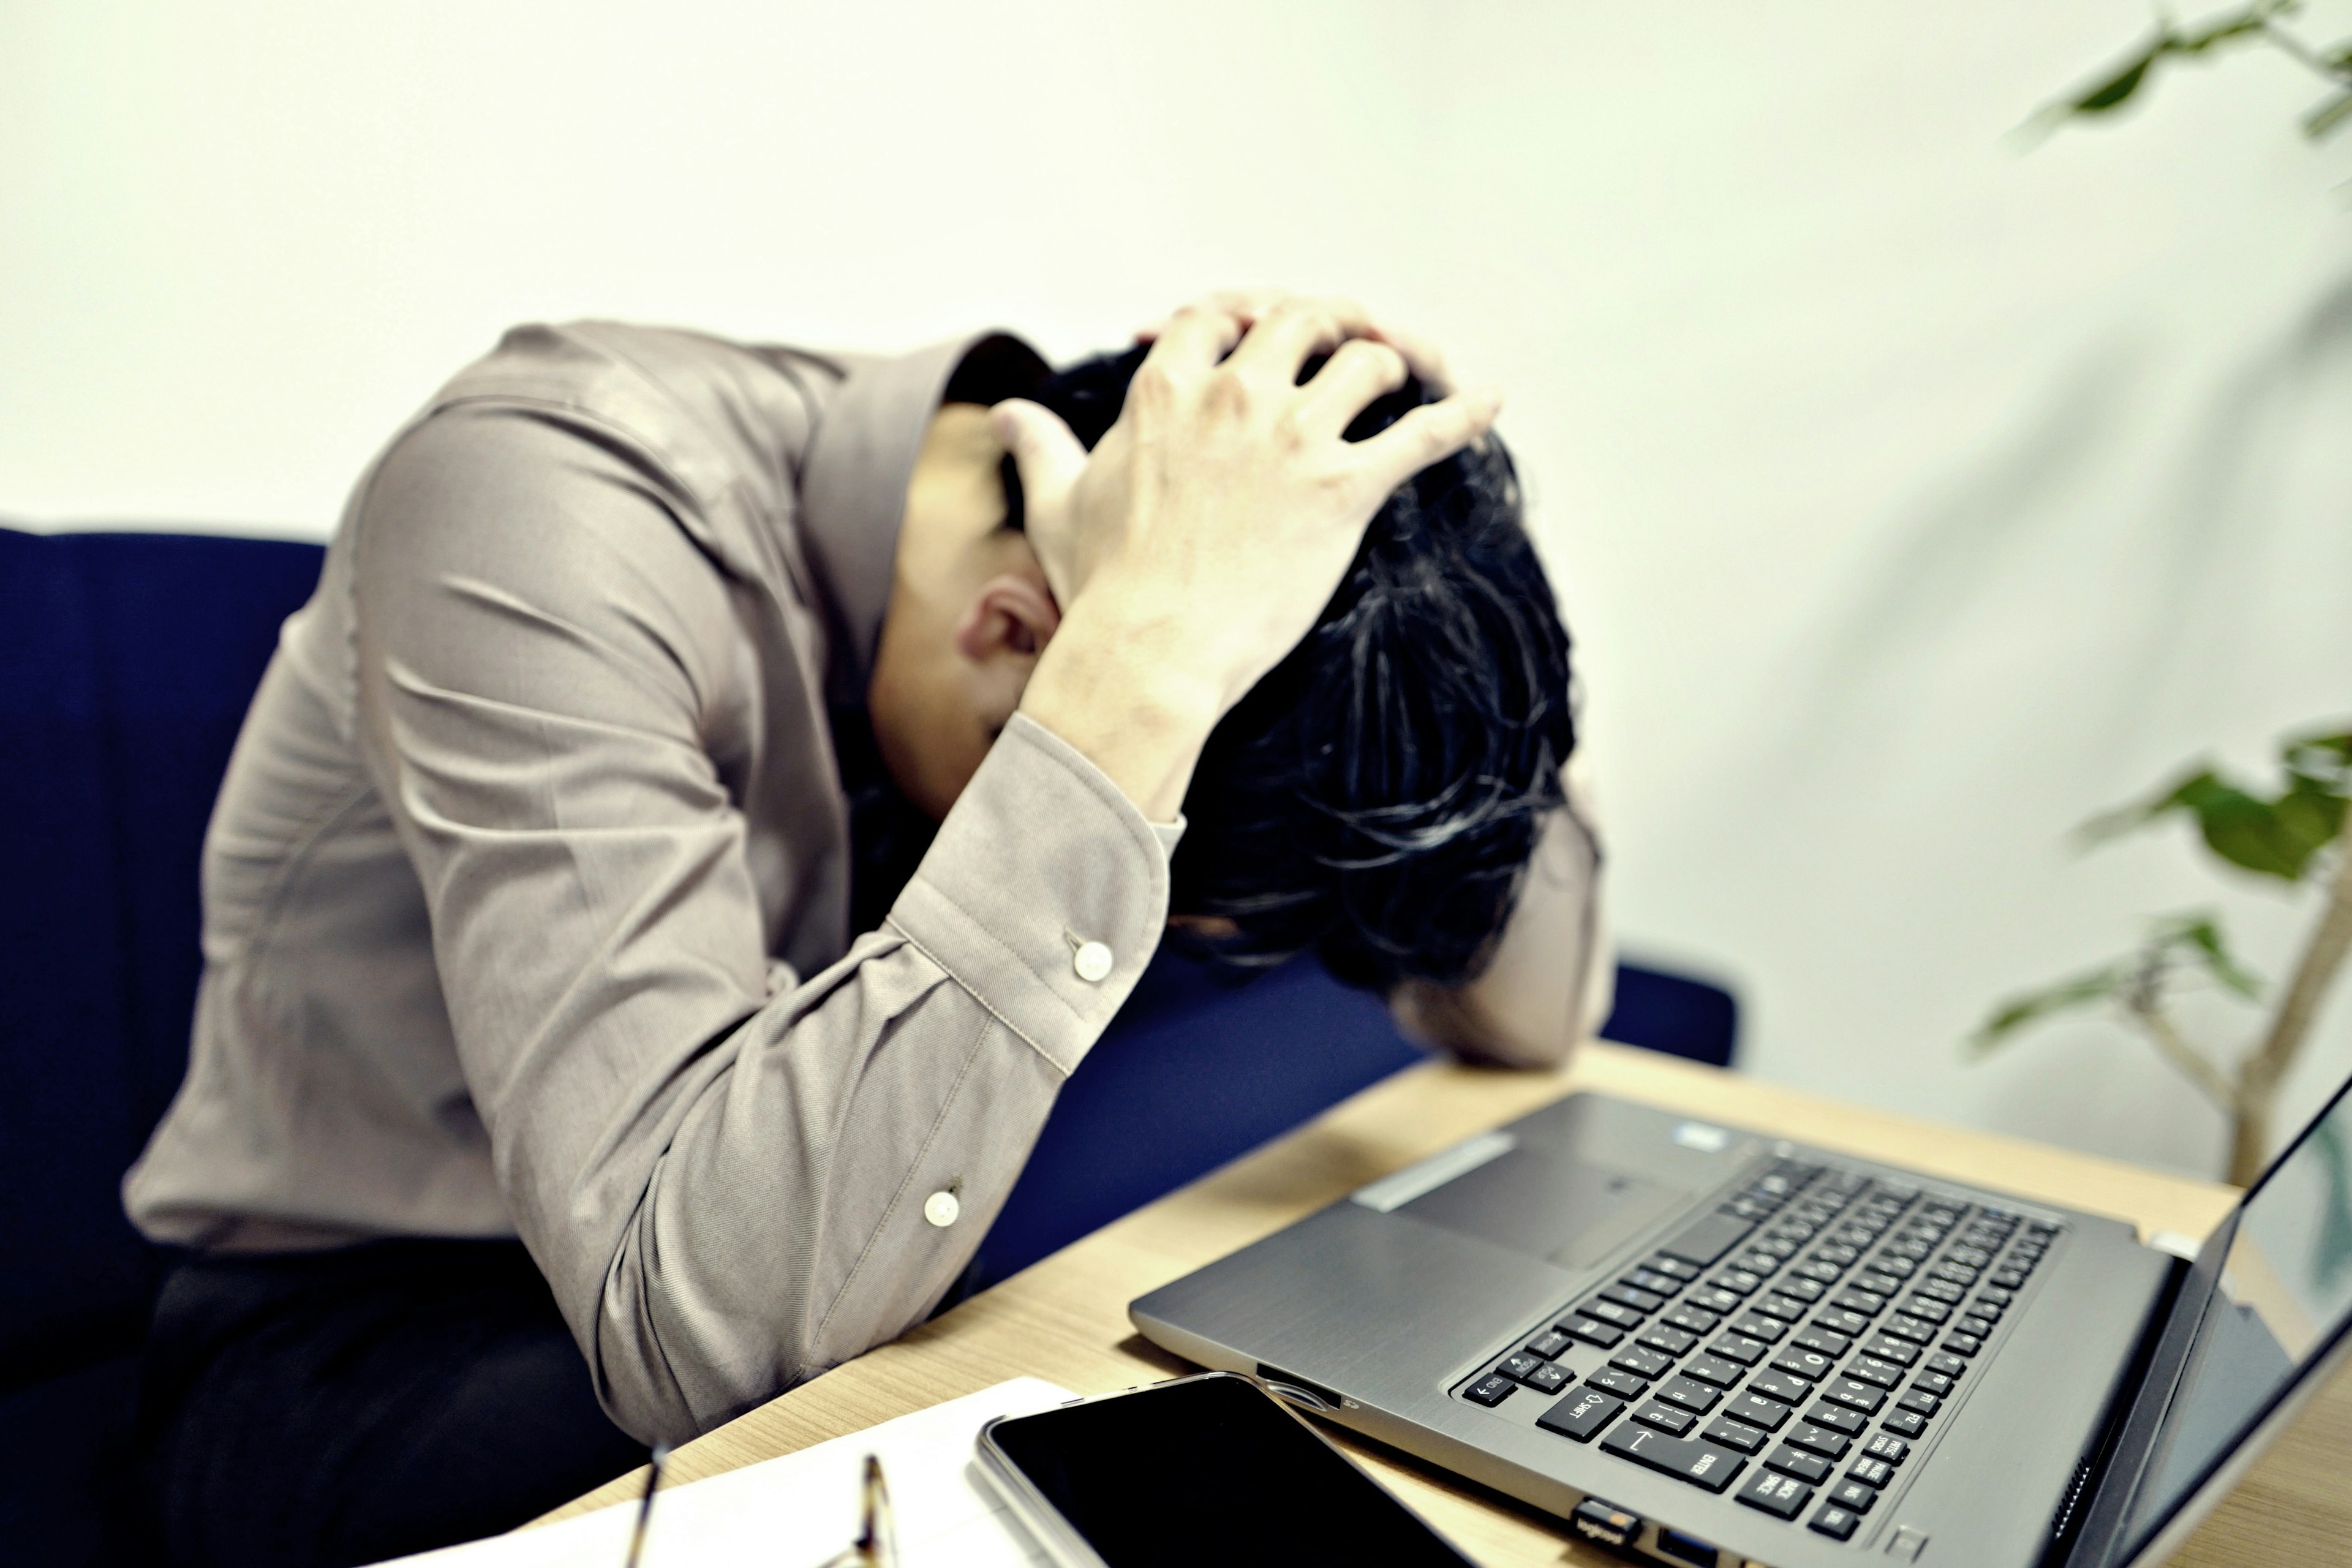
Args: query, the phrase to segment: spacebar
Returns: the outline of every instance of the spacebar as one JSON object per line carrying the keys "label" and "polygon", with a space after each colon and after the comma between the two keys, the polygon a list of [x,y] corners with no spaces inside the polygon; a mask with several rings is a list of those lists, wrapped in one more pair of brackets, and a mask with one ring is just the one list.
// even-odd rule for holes
{"label": "spacebar", "polygon": [[1601,1448],[1667,1475],[1696,1484],[1711,1492],[1721,1493],[1744,1467],[1746,1461],[1731,1451],[1696,1438],[1674,1438],[1648,1427],[1622,1424],[1602,1439]]}

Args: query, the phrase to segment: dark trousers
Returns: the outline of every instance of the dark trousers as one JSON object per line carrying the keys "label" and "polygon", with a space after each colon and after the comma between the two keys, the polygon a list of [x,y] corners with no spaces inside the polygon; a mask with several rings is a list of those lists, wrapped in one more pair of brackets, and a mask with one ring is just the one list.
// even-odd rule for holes
{"label": "dark trousers", "polygon": [[163,1561],[184,1568],[341,1568],[506,1531],[646,1461],[647,1452],[602,1414],[586,1365],[534,1264],[514,1242],[394,1240],[313,1255],[192,1260],[169,1276],[152,1326],[142,1416],[142,1477]]}

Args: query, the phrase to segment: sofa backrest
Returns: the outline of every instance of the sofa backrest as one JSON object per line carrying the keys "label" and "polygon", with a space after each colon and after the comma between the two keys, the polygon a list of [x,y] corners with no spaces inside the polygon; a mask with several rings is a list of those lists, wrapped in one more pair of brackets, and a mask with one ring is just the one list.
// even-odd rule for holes
{"label": "sofa backrest", "polygon": [[0,527],[0,1236],[8,1247],[10,1289],[0,1293],[0,1387],[117,1351],[144,1325],[155,1261],[120,1212],[117,1184],[180,1083],[199,967],[197,868],[204,830],[230,747],[283,620],[309,596],[323,551],[303,542],[147,533],[37,534]]}

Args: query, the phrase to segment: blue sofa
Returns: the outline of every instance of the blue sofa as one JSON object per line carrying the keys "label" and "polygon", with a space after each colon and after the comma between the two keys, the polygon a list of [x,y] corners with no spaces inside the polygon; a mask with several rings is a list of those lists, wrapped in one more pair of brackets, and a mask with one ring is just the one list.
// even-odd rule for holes
{"label": "blue sofa", "polygon": [[[163,1264],[121,1216],[116,1186],[178,1086],[199,966],[197,866],[203,832],[231,743],[283,619],[310,595],[322,554],[315,544],[202,535],[106,531],[46,535],[0,528],[0,1247],[10,1289],[0,1292],[0,1558],[72,1568],[120,1560],[108,1521],[121,1518],[140,1337]],[[982,1242],[971,1282],[992,1283],[1418,1058],[1372,999],[1339,987],[1312,963],[1296,963],[1241,984],[1172,952],[1158,959],[1112,1029],[1069,1083],[1003,1213]],[[1722,1065],[1731,1059],[1737,1009],[1724,990],[1629,966],[1619,971],[1619,1005],[1604,1034]]]}

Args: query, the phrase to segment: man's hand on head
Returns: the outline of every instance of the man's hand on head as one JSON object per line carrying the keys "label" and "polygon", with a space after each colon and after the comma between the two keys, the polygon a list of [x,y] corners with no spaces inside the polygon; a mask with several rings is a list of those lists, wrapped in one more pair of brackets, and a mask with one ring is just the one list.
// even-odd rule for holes
{"label": "man's hand on head", "polygon": [[[1090,456],[1054,415],[1027,402],[998,405],[996,429],[1020,467],[1030,537],[1065,614],[1025,691],[1021,710],[1093,759],[1155,821],[1177,811],[1201,747],[1215,722],[1304,637],[1346,572],[1370,517],[1404,479],[1481,436],[1500,406],[1495,393],[1456,394],[1414,410],[1372,438],[1350,444],[1342,434],[1364,406],[1404,383],[1410,365],[1355,306],[1290,297],[1249,310],[1220,304],[1185,309],[1158,331],[1116,424]],[[1328,353],[1328,362],[1305,386],[1297,378],[1307,359]]]}

